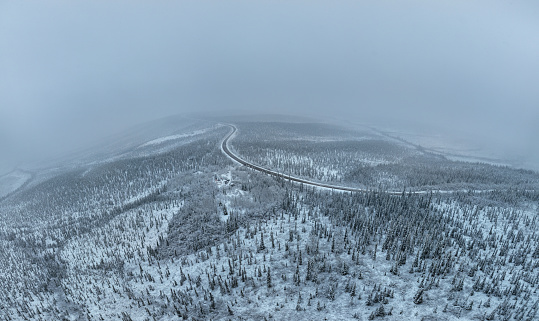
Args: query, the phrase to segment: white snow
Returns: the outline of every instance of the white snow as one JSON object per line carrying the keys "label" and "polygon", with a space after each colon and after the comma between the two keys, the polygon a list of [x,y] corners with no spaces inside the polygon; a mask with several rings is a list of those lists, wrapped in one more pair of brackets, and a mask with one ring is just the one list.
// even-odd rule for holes
{"label": "white snow", "polygon": [[152,145],[156,145],[164,143],[168,141],[175,140],[182,138],[190,137],[198,135],[203,134],[210,130],[212,128],[207,128],[205,129],[197,130],[189,133],[173,135],[169,136],[161,137],[147,142],[139,146],[138,148],[146,147]]}
{"label": "white snow", "polygon": [[31,174],[18,170],[12,172],[0,177],[0,197],[3,197],[16,190],[24,184],[27,180],[31,178]]}

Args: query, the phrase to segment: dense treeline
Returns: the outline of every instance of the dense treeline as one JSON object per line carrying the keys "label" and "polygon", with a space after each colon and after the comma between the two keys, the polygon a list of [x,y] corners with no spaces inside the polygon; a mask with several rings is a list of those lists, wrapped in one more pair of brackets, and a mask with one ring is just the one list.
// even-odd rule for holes
{"label": "dense treeline", "polygon": [[118,215],[147,203],[157,201],[162,193],[166,190],[167,182],[183,172],[195,172],[201,169],[220,168],[229,161],[217,152],[219,140],[226,134],[227,128],[218,128],[195,141],[161,154],[115,161],[98,165],[93,168],[73,171],[54,177],[13,196],[2,203],[0,209],[0,265],[5,273],[0,274],[0,292],[13,294],[10,298],[15,299],[27,291],[33,291],[37,293],[50,286],[50,282],[64,273],[65,265],[57,256],[57,249],[61,249],[69,240],[106,224]]}
{"label": "dense treeline", "polygon": [[[110,277],[110,282],[119,291],[105,296],[130,305],[121,315],[134,319],[137,315],[195,320],[204,319],[226,319],[238,316],[256,319],[287,318],[310,319],[337,315],[346,319],[372,319],[396,316],[401,319],[442,318],[532,320],[537,316],[537,289],[539,285],[539,239],[535,232],[537,228],[536,207],[525,202],[513,206],[500,199],[496,200],[497,192],[416,195],[407,193],[397,196],[379,192],[359,193],[337,193],[323,192],[270,179],[283,192],[273,207],[260,216],[240,211],[242,207],[229,205],[226,211],[224,204],[235,198],[258,199],[256,187],[268,178],[251,172],[234,172],[234,186],[214,188],[204,185],[208,181],[204,175],[185,177],[186,189],[180,191],[186,202],[193,200],[193,206],[185,205],[168,222],[168,232],[158,239],[157,247],[148,247],[147,255],[128,262],[122,271],[130,280],[123,284],[122,274]],[[82,293],[99,294],[91,287],[81,287],[73,299],[79,306],[89,304]],[[198,228],[212,231],[203,236],[208,243],[198,243],[202,234],[191,236]],[[163,230],[164,221],[159,219],[152,226]],[[97,309],[98,313],[111,316],[107,309]],[[215,235],[222,235],[221,242],[211,239]],[[196,189],[199,179],[205,192]],[[515,197],[524,195],[529,192],[513,192]],[[187,242],[180,237],[190,238],[196,242]],[[193,198],[187,193],[195,193],[199,198]]]}

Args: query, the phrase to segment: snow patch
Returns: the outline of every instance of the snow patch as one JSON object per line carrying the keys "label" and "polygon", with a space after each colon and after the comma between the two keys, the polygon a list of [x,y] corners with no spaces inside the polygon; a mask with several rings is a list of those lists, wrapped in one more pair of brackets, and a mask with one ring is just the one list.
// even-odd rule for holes
{"label": "snow patch", "polygon": [[212,128],[208,128],[199,130],[184,134],[180,134],[168,136],[163,137],[152,140],[143,144],[138,147],[139,148],[145,147],[153,145],[158,145],[164,143],[168,141],[175,140],[182,138],[190,137],[203,134],[209,131]]}
{"label": "snow patch", "polygon": [[20,170],[16,170],[1,177],[0,178],[0,197],[3,197],[11,193],[21,187],[25,182],[31,178],[31,174]]}

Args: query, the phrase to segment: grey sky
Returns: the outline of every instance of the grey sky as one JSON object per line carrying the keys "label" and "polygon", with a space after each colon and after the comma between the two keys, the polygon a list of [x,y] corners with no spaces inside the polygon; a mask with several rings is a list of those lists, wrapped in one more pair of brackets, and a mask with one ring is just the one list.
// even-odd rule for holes
{"label": "grey sky", "polygon": [[35,142],[54,139],[57,145],[67,137],[76,140],[92,132],[107,132],[115,126],[182,112],[235,109],[265,112],[287,112],[334,116],[376,123],[399,121],[406,124],[426,124],[447,128],[456,135],[467,135],[503,153],[514,153],[526,159],[539,159],[539,6],[536,1],[463,1],[459,0],[423,1],[162,1],[149,4],[137,1],[0,1],[0,132],[4,141]]}

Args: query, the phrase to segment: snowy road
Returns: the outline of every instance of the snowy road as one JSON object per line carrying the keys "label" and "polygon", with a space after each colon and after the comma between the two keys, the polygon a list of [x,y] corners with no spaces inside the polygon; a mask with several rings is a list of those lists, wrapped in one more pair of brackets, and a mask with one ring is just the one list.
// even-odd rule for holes
{"label": "snowy road", "polygon": [[[281,178],[291,181],[308,185],[337,191],[360,192],[366,192],[370,190],[360,188],[356,188],[341,186],[327,184],[316,182],[311,181],[274,171],[257,165],[249,162],[241,158],[230,150],[228,146],[228,143],[232,137],[236,134],[237,128],[233,125],[228,124],[232,129],[230,133],[226,136],[222,142],[222,149],[225,154],[229,157],[236,162],[240,164],[248,167],[255,170],[265,173],[269,175]],[[431,191],[415,191],[414,194],[426,194]],[[401,195],[403,192],[388,192],[386,193],[397,195]]]}
{"label": "snowy road", "polygon": [[[237,132],[236,126],[229,124],[225,124],[231,127],[231,131],[223,140],[221,146],[223,152],[234,161],[240,164],[269,175],[289,180],[290,181],[300,183],[307,185],[336,191],[355,192],[360,192],[362,193],[375,190],[334,185],[315,182],[285,174],[274,171],[249,162],[243,159],[231,151],[228,146],[229,142]],[[405,193],[418,194],[427,194],[431,193],[450,194],[460,192],[469,192],[471,190],[463,189],[456,190],[431,190],[409,191]],[[384,193],[395,195],[402,195],[403,191],[384,191]],[[478,193],[495,191],[493,189],[488,189],[484,190],[472,190],[471,192]]]}

